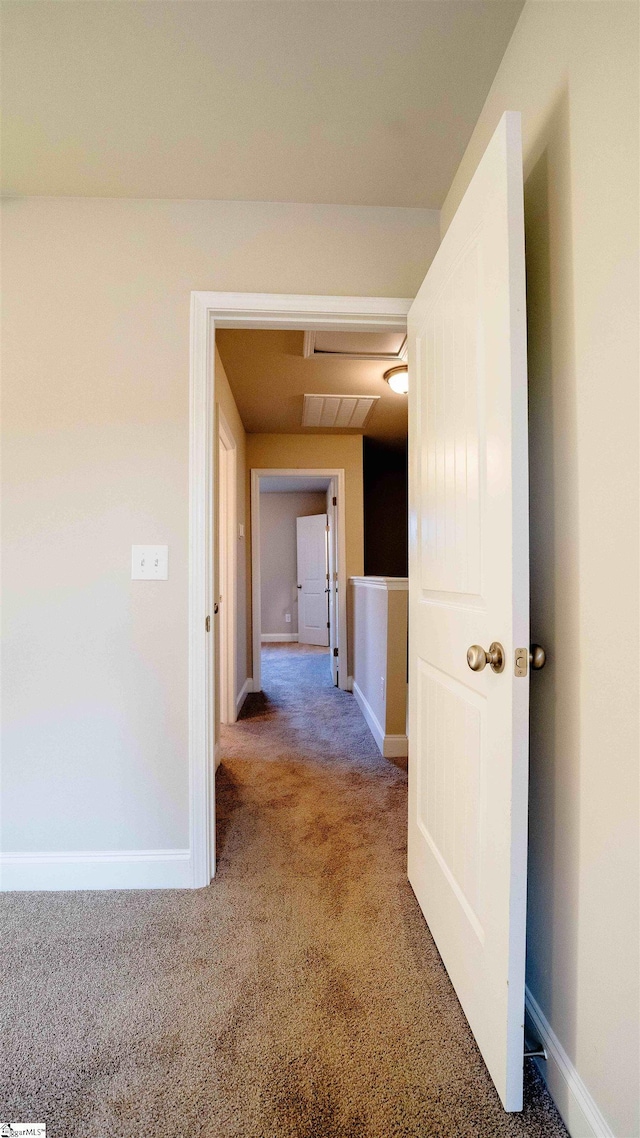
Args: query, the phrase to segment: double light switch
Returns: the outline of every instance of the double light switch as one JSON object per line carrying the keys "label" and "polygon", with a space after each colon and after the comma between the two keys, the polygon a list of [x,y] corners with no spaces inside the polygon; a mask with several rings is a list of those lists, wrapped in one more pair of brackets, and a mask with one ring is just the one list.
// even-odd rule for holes
{"label": "double light switch", "polygon": [[132,567],[131,576],[132,580],[168,580],[168,545],[132,545]]}

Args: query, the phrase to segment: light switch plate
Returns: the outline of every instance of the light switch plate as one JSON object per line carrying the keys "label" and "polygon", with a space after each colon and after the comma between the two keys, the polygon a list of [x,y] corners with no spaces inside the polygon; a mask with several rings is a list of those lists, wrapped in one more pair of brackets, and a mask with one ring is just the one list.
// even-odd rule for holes
{"label": "light switch plate", "polygon": [[131,580],[168,580],[168,545],[132,545],[132,559]]}

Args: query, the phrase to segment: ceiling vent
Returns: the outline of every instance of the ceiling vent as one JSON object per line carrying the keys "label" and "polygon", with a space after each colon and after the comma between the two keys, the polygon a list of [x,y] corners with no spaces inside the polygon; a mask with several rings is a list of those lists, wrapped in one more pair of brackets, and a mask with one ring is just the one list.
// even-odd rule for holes
{"label": "ceiling vent", "polygon": [[380,396],[365,396],[313,395],[304,394],[302,425],[309,427],[336,428],[363,428],[368,421]]}

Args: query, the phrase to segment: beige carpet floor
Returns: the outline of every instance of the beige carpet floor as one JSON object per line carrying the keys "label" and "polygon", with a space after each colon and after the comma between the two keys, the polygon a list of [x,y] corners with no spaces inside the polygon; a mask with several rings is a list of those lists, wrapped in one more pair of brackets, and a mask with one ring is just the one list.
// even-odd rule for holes
{"label": "beige carpet floor", "polygon": [[274,645],[265,653],[264,694],[249,696],[240,723],[224,730],[222,766],[218,775],[218,874],[211,887],[198,891],[11,894],[3,899],[3,973],[0,1120],[47,1121],[49,1138],[450,1138],[455,1136],[548,1138],[566,1133],[530,1061],[527,1065],[525,1109],[521,1115],[504,1114],[405,875],[406,772],[380,756],[351,696],[330,687],[327,653]]}

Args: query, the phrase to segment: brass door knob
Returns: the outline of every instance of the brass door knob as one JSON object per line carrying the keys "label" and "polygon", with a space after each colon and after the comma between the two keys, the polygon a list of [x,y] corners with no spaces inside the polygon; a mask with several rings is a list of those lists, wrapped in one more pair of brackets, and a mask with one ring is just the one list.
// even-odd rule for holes
{"label": "brass door knob", "polygon": [[467,652],[467,662],[470,669],[477,672],[482,671],[488,663],[494,672],[499,673],[503,671],[505,662],[504,651],[502,645],[498,642],[492,642],[487,653],[480,645],[472,645]]}
{"label": "brass door knob", "polygon": [[543,668],[546,662],[546,654],[544,648],[541,646],[533,643],[530,648],[529,659],[531,668],[537,670]]}

